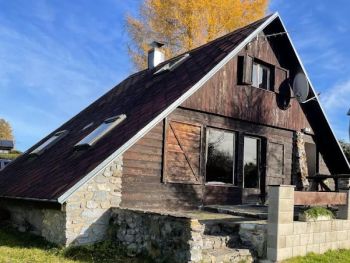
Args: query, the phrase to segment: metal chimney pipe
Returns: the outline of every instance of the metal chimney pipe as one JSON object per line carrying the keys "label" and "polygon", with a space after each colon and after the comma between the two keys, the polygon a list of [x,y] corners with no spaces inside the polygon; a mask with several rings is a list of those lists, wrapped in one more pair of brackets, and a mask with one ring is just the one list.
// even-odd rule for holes
{"label": "metal chimney pipe", "polygon": [[149,45],[152,47],[148,52],[148,68],[151,69],[155,67],[161,63],[165,61],[165,55],[161,48],[164,44],[159,42],[154,41]]}

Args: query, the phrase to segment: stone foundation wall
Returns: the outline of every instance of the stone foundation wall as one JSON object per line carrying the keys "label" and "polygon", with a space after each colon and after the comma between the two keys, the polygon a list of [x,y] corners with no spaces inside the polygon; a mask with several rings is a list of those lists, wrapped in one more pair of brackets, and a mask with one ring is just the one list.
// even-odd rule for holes
{"label": "stone foundation wall", "polygon": [[1,207],[10,212],[11,216],[10,220],[20,231],[28,231],[38,235],[42,236],[49,241],[61,245],[77,245],[93,243],[104,239],[108,228],[110,217],[111,207],[118,207],[121,201],[122,156],[113,161],[111,165],[108,166],[71,196],[68,199],[66,203],[62,205],[61,209],[40,208],[40,203],[31,202],[30,206],[27,202],[19,200],[15,202],[3,201],[0,204]]}
{"label": "stone foundation wall", "polygon": [[89,182],[82,187],[70,197],[65,204],[66,220],[66,232],[67,244],[79,245],[92,243],[103,240],[106,236],[110,218],[110,207],[119,207],[121,200],[121,187],[122,165],[122,156],[112,161],[114,162],[103,170]]}
{"label": "stone foundation wall", "polygon": [[265,258],[266,256],[267,234],[267,225],[265,224],[253,223],[241,223],[239,229],[239,236],[240,240],[243,244],[244,245],[249,248],[256,253],[256,257],[259,258]]}
{"label": "stone foundation wall", "polygon": [[0,207],[11,213],[10,216],[11,224],[21,232],[30,232],[34,234],[39,235],[43,237],[47,240],[54,243],[63,245],[66,241],[65,230],[66,226],[65,222],[66,216],[65,212],[59,209],[49,208],[41,208],[36,205],[25,202],[21,203],[17,201],[0,201]]}
{"label": "stone foundation wall", "polygon": [[166,262],[172,260],[171,262],[190,262],[188,261],[199,262],[201,259],[201,250],[203,246],[203,242],[200,232],[203,231],[202,226],[197,220],[181,217],[177,217],[169,215],[123,209],[113,209],[112,222],[112,239],[127,249],[128,255],[136,255],[143,254],[160,262]]}
{"label": "stone foundation wall", "polygon": [[218,220],[214,222],[210,222],[184,216],[132,210],[119,208],[112,208],[111,233],[111,239],[126,250],[129,255],[142,255],[150,258],[155,262],[232,262],[253,262],[253,257],[257,257],[264,258],[266,249],[266,225],[251,223],[244,224],[240,226],[229,224],[225,225],[225,221]]}

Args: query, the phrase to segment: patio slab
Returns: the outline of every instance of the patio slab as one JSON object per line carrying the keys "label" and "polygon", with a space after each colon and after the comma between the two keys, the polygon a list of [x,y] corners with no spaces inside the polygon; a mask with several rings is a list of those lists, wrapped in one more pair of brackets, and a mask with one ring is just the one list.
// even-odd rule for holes
{"label": "patio slab", "polygon": [[268,206],[262,205],[231,205],[233,206],[227,205],[211,205],[207,206],[204,206],[202,209],[205,211],[216,213],[233,215],[236,216],[245,217],[263,220],[267,220],[268,214]]}

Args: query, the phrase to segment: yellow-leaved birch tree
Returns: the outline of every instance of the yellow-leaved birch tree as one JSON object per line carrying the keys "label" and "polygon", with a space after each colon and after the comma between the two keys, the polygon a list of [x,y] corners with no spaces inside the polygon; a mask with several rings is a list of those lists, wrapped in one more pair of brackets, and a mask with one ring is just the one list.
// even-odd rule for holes
{"label": "yellow-leaved birch tree", "polygon": [[4,119],[0,118],[0,140],[12,140],[14,139],[13,135],[12,128],[9,122],[8,122]]}
{"label": "yellow-leaved birch tree", "polygon": [[128,50],[134,64],[137,69],[142,69],[146,67],[147,63],[147,52],[149,49],[149,44],[154,40],[165,43],[164,49],[167,59],[176,55],[197,47],[225,34],[250,23],[264,16],[268,6],[268,0],[145,0],[141,6],[137,17],[133,17],[129,15],[126,18],[126,28],[130,38],[128,45]]}

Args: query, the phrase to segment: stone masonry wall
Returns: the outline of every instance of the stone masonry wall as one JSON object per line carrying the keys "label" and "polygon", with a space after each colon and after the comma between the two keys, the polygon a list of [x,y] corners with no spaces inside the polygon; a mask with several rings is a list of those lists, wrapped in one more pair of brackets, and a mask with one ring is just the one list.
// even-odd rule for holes
{"label": "stone masonry wall", "polygon": [[142,254],[152,258],[156,261],[161,262],[198,262],[202,259],[201,250],[203,246],[203,242],[200,232],[203,231],[202,226],[197,220],[187,218],[149,212],[138,211],[123,209],[113,209],[112,222],[112,230],[113,234],[112,239],[124,247],[129,255],[135,255]]}
{"label": "stone masonry wall", "polygon": [[[188,217],[183,214],[170,214],[133,210],[118,208],[112,208],[111,233],[111,239],[124,249],[130,255],[141,255],[152,259],[152,262],[172,262],[177,263],[190,262],[195,263],[204,262],[253,262],[253,255],[265,257],[266,229],[255,224],[247,224],[238,232],[237,226],[226,225],[221,221],[209,223],[197,218]],[[243,249],[238,238],[240,237],[245,245]],[[247,247],[254,249],[253,254]],[[258,246],[256,250],[254,246]]]}
{"label": "stone masonry wall", "polygon": [[49,241],[61,245],[78,245],[92,243],[103,240],[105,238],[109,223],[110,217],[110,207],[118,207],[121,201],[122,156],[111,162],[113,163],[104,169],[90,181],[73,194],[62,207],[62,209],[40,208],[39,203],[32,202],[29,206],[28,202],[20,201],[13,202],[9,201],[0,201],[0,207],[10,212],[12,224],[21,231],[27,231],[42,236]]}
{"label": "stone masonry wall", "polygon": [[309,183],[306,177],[308,176],[308,171],[306,155],[304,138],[304,134],[300,132],[296,132],[294,135],[294,139],[293,162],[293,168],[292,175],[293,181],[296,186],[297,189],[300,190],[306,189],[309,187]]}
{"label": "stone masonry wall", "polygon": [[310,252],[319,253],[323,253],[328,250],[341,249],[350,249],[350,219],[349,194],[348,195],[348,205],[339,206],[338,219],[324,221],[302,222],[293,222],[294,206],[294,186],[272,186],[270,192],[269,200],[268,229],[267,254],[267,259],[275,262],[279,262],[290,257],[301,256],[305,255]]}
{"label": "stone masonry wall", "polygon": [[22,232],[30,232],[34,234],[39,235],[43,237],[47,240],[54,243],[59,244],[65,244],[66,239],[65,234],[65,212],[58,209],[48,208],[41,208],[33,204],[29,204],[25,202],[21,205],[19,202],[7,201],[0,201],[0,207],[10,212],[11,220],[12,225]]}
{"label": "stone masonry wall", "polygon": [[103,240],[105,238],[109,223],[111,210],[110,212],[110,207],[119,207],[121,200],[121,187],[122,165],[122,156],[113,161],[113,163],[104,169],[89,182],[82,187],[70,197],[65,204],[66,220],[66,232],[67,244],[78,245],[92,243]]}

